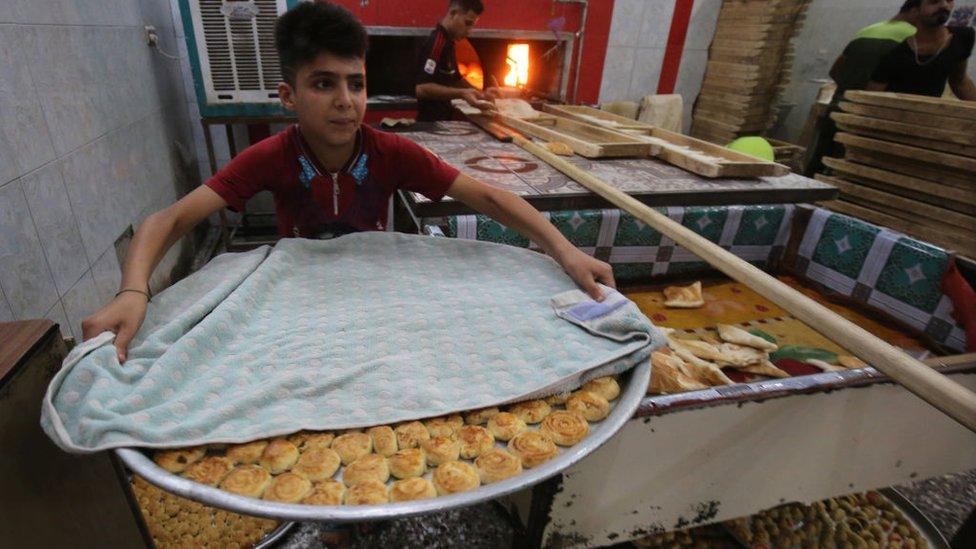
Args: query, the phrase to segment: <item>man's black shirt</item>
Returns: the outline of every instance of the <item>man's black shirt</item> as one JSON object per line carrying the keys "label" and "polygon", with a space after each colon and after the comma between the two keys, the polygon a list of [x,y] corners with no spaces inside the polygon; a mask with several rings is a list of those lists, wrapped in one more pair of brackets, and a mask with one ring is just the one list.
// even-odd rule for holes
{"label": "man's black shirt", "polygon": [[[450,37],[444,27],[438,24],[422,47],[416,79],[416,84],[434,83],[450,87],[461,87],[462,79],[457,66],[454,42]],[[453,117],[453,110],[449,100],[431,100],[418,98],[418,120],[425,121],[448,120]]]}
{"label": "man's black shirt", "polygon": [[952,37],[948,45],[937,55],[919,56],[916,61],[915,51],[911,47],[908,40],[900,44],[882,59],[872,76],[873,81],[888,84],[887,91],[937,97],[942,96],[949,76],[959,63],[969,58],[973,49],[976,32],[972,27],[948,27]]}

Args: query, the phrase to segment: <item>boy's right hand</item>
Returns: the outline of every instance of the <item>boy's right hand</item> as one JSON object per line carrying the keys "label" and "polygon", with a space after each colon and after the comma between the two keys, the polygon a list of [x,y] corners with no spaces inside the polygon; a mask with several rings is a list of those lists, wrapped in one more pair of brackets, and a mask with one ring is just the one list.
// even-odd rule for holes
{"label": "boy's right hand", "polygon": [[82,322],[82,331],[83,339],[87,340],[105,331],[110,331],[116,333],[115,344],[120,363],[124,363],[127,357],[127,347],[143,323],[148,306],[148,301],[145,295],[134,292],[126,292],[120,294],[104,307],[86,318]]}

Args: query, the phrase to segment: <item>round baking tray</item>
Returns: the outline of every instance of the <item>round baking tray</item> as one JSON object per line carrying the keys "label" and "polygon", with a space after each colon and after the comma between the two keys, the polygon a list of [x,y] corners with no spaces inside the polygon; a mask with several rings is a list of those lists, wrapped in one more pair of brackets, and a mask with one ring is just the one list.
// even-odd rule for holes
{"label": "round baking tray", "polygon": [[917,507],[906,497],[894,488],[888,488],[876,490],[888,499],[896,507],[912,522],[914,527],[924,536],[929,544],[930,549],[949,549],[950,545],[935,524]]}
{"label": "round baking tray", "polygon": [[297,524],[295,521],[288,521],[282,523],[256,544],[254,545],[252,549],[269,549]]}
{"label": "round baking tray", "polygon": [[525,470],[517,476],[467,492],[429,499],[406,502],[364,506],[320,506],[271,502],[237,495],[192,481],[170,473],[157,466],[147,455],[136,449],[122,448],[114,450],[126,466],[149,482],[173,494],[225,510],[254,516],[295,521],[356,522],[391,519],[468,506],[503,496],[532,486],[568,468],[601,446],[630,419],[645,394],[650,380],[651,367],[649,359],[619,377],[623,389],[608,417],[598,423],[591,424],[590,434],[581,442],[571,447],[563,449],[557,457],[537,467]]}

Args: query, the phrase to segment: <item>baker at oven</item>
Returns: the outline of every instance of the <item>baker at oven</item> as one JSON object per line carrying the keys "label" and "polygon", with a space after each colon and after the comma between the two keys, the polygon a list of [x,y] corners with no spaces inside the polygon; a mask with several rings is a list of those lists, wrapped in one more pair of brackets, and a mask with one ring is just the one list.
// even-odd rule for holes
{"label": "baker at oven", "polygon": [[425,43],[419,56],[415,92],[418,102],[418,120],[425,121],[450,120],[453,115],[451,100],[462,99],[471,105],[483,110],[491,108],[490,102],[497,96],[497,88],[489,88],[484,92],[476,89],[466,82],[459,73],[454,46],[455,42],[466,38],[484,10],[481,0],[450,0],[447,12],[434,29]]}

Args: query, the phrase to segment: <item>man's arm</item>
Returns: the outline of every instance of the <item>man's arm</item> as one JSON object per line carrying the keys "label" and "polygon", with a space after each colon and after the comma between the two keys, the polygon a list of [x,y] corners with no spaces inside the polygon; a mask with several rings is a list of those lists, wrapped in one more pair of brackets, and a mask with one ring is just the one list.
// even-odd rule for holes
{"label": "man's arm", "polygon": [[449,101],[455,99],[462,99],[471,105],[483,110],[490,109],[492,105],[487,95],[469,86],[461,87],[456,87],[430,82],[417,84],[415,87],[415,96],[419,99],[442,101]]}
{"label": "man's arm", "polygon": [[[171,246],[205,218],[228,205],[213,189],[203,185],[172,205],[147,217],[136,232],[130,245],[122,276],[121,289],[133,289],[148,292],[148,282],[151,274]],[[147,297],[133,291],[120,294],[101,309],[82,321],[83,339],[88,339],[104,331],[116,332],[115,344],[120,362],[125,362],[128,345],[140,327],[144,319],[148,303]]]}
{"label": "man's arm", "polygon": [[568,241],[549,221],[523,199],[510,192],[495,188],[463,174],[459,174],[449,189],[447,195],[517,231],[537,244],[549,255],[554,258],[582,289],[594,299],[602,299],[602,294],[596,282],[601,282],[607,286],[615,287],[611,266],[585,254]]}
{"label": "man's arm", "polygon": [[963,60],[957,64],[949,76],[949,83],[952,90],[956,97],[962,100],[969,101],[976,101],[976,86],[971,78],[967,75],[967,60]]}

